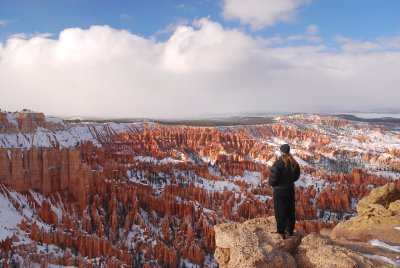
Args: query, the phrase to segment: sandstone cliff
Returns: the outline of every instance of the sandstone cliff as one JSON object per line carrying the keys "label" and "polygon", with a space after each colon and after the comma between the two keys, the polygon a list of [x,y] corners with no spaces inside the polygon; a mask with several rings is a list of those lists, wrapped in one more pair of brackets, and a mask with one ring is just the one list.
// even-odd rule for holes
{"label": "sandstone cliff", "polygon": [[66,149],[60,150],[56,149],[34,148],[27,150],[16,148],[6,149],[0,148],[0,183],[13,187],[16,191],[23,192],[30,190],[41,191],[44,195],[48,195],[56,191],[69,192],[82,204],[82,206],[86,205],[87,191],[88,187],[93,187],[93,182],[95,175],[90,166],[81,161],[80,151],[73,149]]}

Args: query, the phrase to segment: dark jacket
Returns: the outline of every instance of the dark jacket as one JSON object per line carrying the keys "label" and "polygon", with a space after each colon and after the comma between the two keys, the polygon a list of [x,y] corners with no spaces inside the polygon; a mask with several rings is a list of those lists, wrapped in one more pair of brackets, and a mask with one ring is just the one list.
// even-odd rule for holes
{"label": "dark jacket", "polygon": [[290,167],[288,168],[285,167],[285,163],[279,157],[272,166],[271,169],[270,173],[269,184],[276,189],[293,189],[294,187],[294,182],[298,180],[300,176],[300,168],[297,162],[296,167],[293,171]]}

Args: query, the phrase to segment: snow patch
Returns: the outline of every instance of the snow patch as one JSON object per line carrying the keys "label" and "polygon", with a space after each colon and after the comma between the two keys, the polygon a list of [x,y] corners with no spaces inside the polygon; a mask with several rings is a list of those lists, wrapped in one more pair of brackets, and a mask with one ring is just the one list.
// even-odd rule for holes
{"label": "snow patch", "polygon": [[46,122],[56,124],[63,124],[63,120],[57,117],[50,116],[46,116],[45,118]]}
{"label": "snow patch", "polygon": [[392,251],[399,252],[400,252],[400,246],[393,246],[381,241],[377,240],[378,239],[374,239],[368,242],[371,244],[371,245],[380,247],[388,249]]}
{"label": "snow patch", "polygon": [[400,179],[400,173],[396,172],[386,171],[371,171],[373,172],[369,172],[369,174],[372,174],[385,177],[385,178],[389,178],[393,180],[397,180]]}
{"label": "snow patch", "polygon": [[157,159],[152,157],[146,156],[137,156],[133,158],[139,162],[146,162],[148,163],[153,162],[156,164],[166,164],[170,163],[175,164],[184,162],[185,161],[174,159],[169,157],[161,159]]}
{"label": "snow patch", "polygon": [[212,158],[205,156],[204,156],[200,158],[202,159],[202,160],[207,163],[212,163],[210,164],[215,165],[215,160],[212,159]]}
{"label": "snow patch", "polygon": [[53,131],[38,126],[33,133],[23,133],[19,132],[15,133],[0,133],[0,147],[7,148],[31,148],[32,146],[41,147],[52,147],[57,143],[62,147],[67,148],[74,147],[79,143],[86,141],[91,141],[96,146],[101,146],[101,142],[113,135],[125,132],[137,132],[143,129],[143,123],[134,123],[130,124],[124,123],[119,124],[115,123],[103,124],[97,124],[84,123],[80,124],[70,124],[64,129]]}
{"label": "snow patch", "polygon": [[183,267],[183,265],[188,268],[200,268],[200,266],[199,266],[195,264],[194,264],[188,260],[186,259],[182,259],[181,261],[182,265]]}
{"label": "snow patch", "polygon": [[302,166],[310,167],[310,165],[305,161],[299,157],[298,156],[294,156],[294,158],[298,163],[301,167]]}
{"label": "snow patch", "polygon": [[234,190],[233,191],[239,192],[240,191],[240,187],[228,181],[212,181],[202,178],[201,177],[198,181],[194,182],[195,186],[198,187],[204,187],[208,190],[206,191],[223,191],[225,187],[226,189],[226,190],[230,191]]}
{"label": "snow patch", "polygon": [[220,170],[218,166],[210,166],[208,169],[209,173],[216,176],[222,176]]}
{"label": "snow patch", "polygon": [[66,266],[60,265],[56,264],[58,265],[52,264],[48,264],[47,268],[73,268],[76,266]]}
{"label": "snow patch", "polygon": [[7,119],[9,124],[18,125],[16,118],[15,119],[14,114],[10,113],[7,113]]}
{"label": "snow patch", "polygon": [[270,200],[272,200],[272,196],[266,195],[254,195],[254,197],[260,201],[260,202],[265,203],[267,199]]}
{"label": "snow patch", "polygon": [[255,172],[257,171],[250,172],[252,171],[245,170],[243,176],[238,176],[240,175],[235,176],[234,179],[236,181],[243,181],[247,184],[252,185],[256,187],[259,187],[261,184],[261,172]]}
{"label": "snow patch", "polygon": [[20,227],[16,226],[24,219],[7,197],[0,193],[0,241],[4,240],[8,237],[12,237],[14,232],[18,232]]}
{"label": "snow patch", "polygon": [[264,164],[271,166],[272,166],[272,162],[271,164],[268,163],[272,161],[268,161],[268,162],[263,159],[261,159],[257,157],[258,158],[251,158],[252,160],[253,161],[257,163]]}
{"label": "snow patch", "polygon": [[388,263],[395,266],[400,266],[400,262],[399,260],[395,261],[394,261],[391,259],[387,257],[378,255],[364,254],[362,254],[366,257],[371,259],[378,260]]}
{"label": "snow patch", "polygon": [[297,187],[301,187],[308,188],[309,186],[313,186],[316,190],[320,192],[321,191],[328,186],[330,186],[334,189],[334,185],[333,184],[322,179],[316,178],[312,176],[309,174],[301,174],[301,175],[298,181],[295,182],[295,186]]}

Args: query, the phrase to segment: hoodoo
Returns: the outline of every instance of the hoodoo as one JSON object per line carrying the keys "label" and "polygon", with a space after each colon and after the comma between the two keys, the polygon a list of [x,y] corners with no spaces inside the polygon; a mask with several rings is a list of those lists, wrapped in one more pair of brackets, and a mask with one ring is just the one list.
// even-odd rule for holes
{"label": "hoodoo", "polygon": [[[0,264],[15,263],[23,266],[52,264],[68,266],[147,267],[216,267],[219,261],[221,267],[251,267],[255,265],[278,267],[317,267],[326,260],[326,265],[356,264],[365,263],[366,267],[384,267],[396,262],[396,256],[389,248],[398,246],[398,200],[400,154],[396,149],[400,142],[397,127],[391,124],[361,123],[330,116],[294,115],[271,119],[271,123],[259,125],[235,125],[227,127],[200,127],[169,125],[145,122],[123,123],[69,122],[35,113],[24,112],[23,116],[18,113],[0,113]],[[295,237],[283,241],[274,233],[273,189],[268,184],[271,165],[277,158],[281,138],[292,145],[294,159],[300,164],[301,175],[295,186],[295,210],[296,216]],[[373,245],[390,245],[384,248],[371,245],[371,240],[380,241]],[[331,236],[325,236],[336,226]]]}

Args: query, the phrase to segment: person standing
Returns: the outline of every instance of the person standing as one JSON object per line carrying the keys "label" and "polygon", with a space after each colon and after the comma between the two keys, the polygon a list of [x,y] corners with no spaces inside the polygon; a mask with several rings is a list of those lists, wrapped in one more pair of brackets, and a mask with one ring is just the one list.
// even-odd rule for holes
{"label": "person standing", "polygon": [[295,193],[294,182],[298,180],[300,176],[300,169],[299,165],[290,152],[290,147],[287,143],[280,146],[281,155],[271,167],[269,183],[274,189],[274,207],[277,226],[277,232],[285,239],[287,234],[292,237],[295,225]]}

